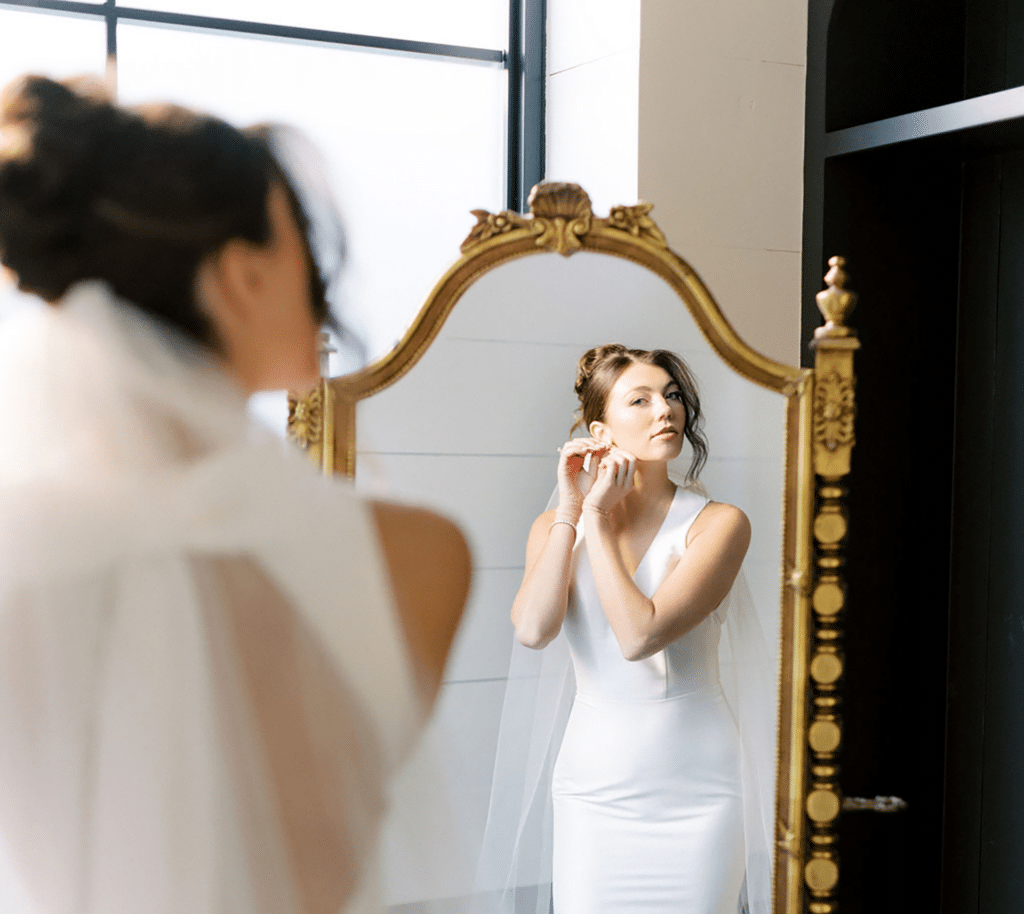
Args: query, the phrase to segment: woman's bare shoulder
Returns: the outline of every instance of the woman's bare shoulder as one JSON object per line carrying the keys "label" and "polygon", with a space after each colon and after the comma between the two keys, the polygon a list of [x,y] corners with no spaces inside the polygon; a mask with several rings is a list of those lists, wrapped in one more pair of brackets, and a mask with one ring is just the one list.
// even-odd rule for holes
{"label": "woman's bare shoulder", "polygon": [[445,663],[469,592],[471,560],[466,540],[454,522],[425,508],[382,501],[370,501],[369,506],[376,525],[399,617],[404,629],[412,658],[426,695],[431,701],[436,695]]}
{"label": "woman's bare shoulder", "polygon": [[468,564],[468,557],[464,537],[456,524],[448,518],[423,507],[373,499],[369,504],[378,528],[394,543],[414,543],[426,549],[445,551],[451,550],[464,552]]}
{"label": "woman's bare shoulder", "polygon": [[738,545],[742,544],[744,551],[749,544],[751,533],[751,526],[747,515],[738,507],[725,503],[710,501],[698,515],[691,525],[687,538],[688,545],[697,537],[710,532],[717,538],[721,537],[733,541]]}

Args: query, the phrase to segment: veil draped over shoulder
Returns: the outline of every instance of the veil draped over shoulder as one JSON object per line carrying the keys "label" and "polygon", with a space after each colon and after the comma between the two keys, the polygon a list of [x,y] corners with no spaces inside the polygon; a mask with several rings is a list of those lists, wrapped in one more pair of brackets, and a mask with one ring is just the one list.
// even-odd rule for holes
{"label": "veil draped over shoulder", "polygon": [[[57,306],[25,310],[0,326],[0,749],[0,909],[7,914],[300,914],[331,898],[346,912],[379,912],[375,850],[391,777],[408,754],[425,716],[396,619],[371,516],[348,484],[322,478],[296,451],[249,419],[243,395],[198,347],[116,299],[101,282],[75,286]],[[325,858],[346,861],[332,886],[318,881]],[[306,813],[323,824],[311,835]]]}
{"label": "veil draped over shoulder", "polygon": [[[500,727],[489,811],[477,879],[482,898],[497,899],[496,909],[503,914],[549,914],[551,902],[552,858],[552,780],[554,765],[573,701],[575,685],[569,648],[563,632],[541,651],[529,649],[514,641]],[[772,906],[773,827],[775,794],[777,670],[768,650],[743,570],[715,613],[722,625],[719,647],[719,666],[723,691],[736,720],[740,739],[746,864],[745,897],[740,898],[740,911],[756,914],[770,914]],[[547,507],[557,506],[557,488]],[[672,471],[677,486],[687,484]],[[705,495],[698,483],[692,486]]]}

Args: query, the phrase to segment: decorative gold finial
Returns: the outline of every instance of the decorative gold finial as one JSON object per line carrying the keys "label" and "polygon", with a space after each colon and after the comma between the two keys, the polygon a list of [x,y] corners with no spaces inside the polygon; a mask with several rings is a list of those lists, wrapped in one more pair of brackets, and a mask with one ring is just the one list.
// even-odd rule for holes
{"label": "decorative gold finial", "polygon": [[848,275],[843,268],[846,262],[844,257],[834,256],[829,259],[830,269],[824,279],[829,288],[816,294],[816,301],[819,309],[826,321],[825,325],[815,330],[815,338],[849,336],[851,332],[844,324],[846,318],[853,309],[857,300],[857,295],[845,289],[845,284],[848,279]]}

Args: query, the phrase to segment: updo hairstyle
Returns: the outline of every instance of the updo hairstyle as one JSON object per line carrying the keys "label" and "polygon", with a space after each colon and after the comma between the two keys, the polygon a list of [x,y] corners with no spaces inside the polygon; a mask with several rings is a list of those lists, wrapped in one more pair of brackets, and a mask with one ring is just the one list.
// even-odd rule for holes
{"label": "updo hairstyle", "polygon": [[686,415],[683,433],[691,447],[692,457],[686,476],[688,482],[696,480],[706,462],[708,454],[708,443],[702,427],[703,423],[696,380],[681,358],[668,350],[629,349],[617,342],[596,347],[587,351],[579,360],[574,388],[580,402],[572,432],[581,427],[588,428],[593,421],[603,421],[610,392],[620,375],[632,364],[645,364],[662,368],[679,387],[682,393]]}
{"label": "updo hairstyle", "polygon": [[10,84],[0,97],[0,127],[6,142],[0,149],[0,261],[16,274],[19,288],[55,303],[76,281],[104,279],[118,296],[207,346],[218,348],[214,329],[196,299],[196,275],[203,261],[232,239],[264,245],[272,240],[267,197],[274,181],[283,185],[306,244],[314,317],[321,324],[327,315],[326,288],[312,255],[308,237],[309,224],[294,189],[272,151],[272,128],[238,129],[217,118],[167,104],[128,110],[111,103],[101,85],[86,78],[59,82],[41,76],[26,76]]}

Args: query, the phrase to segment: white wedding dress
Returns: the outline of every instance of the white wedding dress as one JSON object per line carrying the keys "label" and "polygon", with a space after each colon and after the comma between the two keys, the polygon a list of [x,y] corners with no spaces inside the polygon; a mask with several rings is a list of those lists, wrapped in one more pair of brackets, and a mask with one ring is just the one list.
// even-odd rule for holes
{"label": "white wedding dress", "polygon": [[[100,283],[75,287],[60,304],[19,315],[0,327],[0,813],[0,910],[7,914],[301,914],[308,910],[301,803],[314,804],[344,875],[346,914],[380,912],[375,852],[392,778],[424,723],[423,705],[409,665],[369,511],[348,485],[322,477],[297,452],[247,418],[245,399],[197,347],[120,302]],[[283,775],[298,757],[314,775],[301,785]]]}
{"label": "white wedding dress", "polygon": [[[743,791],[738,727],[719,680],[719,642],[723,620],[717,611],[659,653],[641,661],[625,661],[600,603],[580,523],[574,554],[570,601],[563,629],[569,646],[577,690],[553,772],[553,911],[561,914],[736,914],[745,869]],[[642,594],[652,596],[686,547],[687,532],[708,499],[680,485],[661,527],[633,577]]]}

